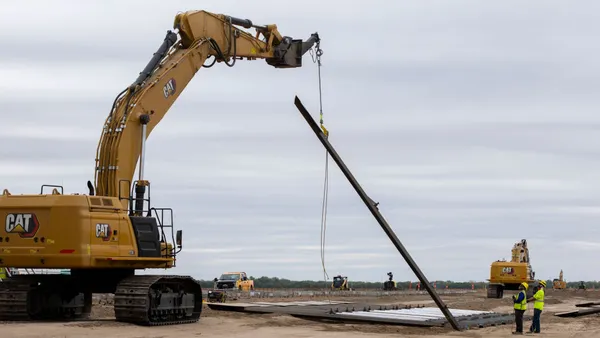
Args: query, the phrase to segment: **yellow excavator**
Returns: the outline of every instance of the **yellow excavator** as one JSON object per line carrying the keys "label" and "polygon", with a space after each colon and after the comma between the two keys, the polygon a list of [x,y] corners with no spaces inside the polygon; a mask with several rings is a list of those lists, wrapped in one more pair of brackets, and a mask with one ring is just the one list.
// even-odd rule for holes
{"label": "yellow excavator", "polygon": [[[490,275],[487,293],[487,298],[503,298],[504,290],[518,290],[519,285],[523,282],[533,285],[535,281],[535,274],[530,263],[530,260],[528,244],[526,239],[522,239],[521,241],[514,244],[511,253],[511,261],[499,260],[492,263],[490,269]],[[530,297],[533,295],[533,287],[529,287],[526,292],[527,296]]]}
{"label": "yellow excavator", "polygon": [[[38,274],[13,276],[0,282],[0,320],[24,320],[82,318],[90,314],[92,293],[114,293],[114,310],[117,321],[146,325],[161,325],[190,323],[199,321],[202,308],[202,292],[199,282],[190,276],[162,275],[135,275],[137,269],[170,268],[175,266],[176,256],[182,249],[182,230],[174,231],[172,209],[156,208],[150,202],[150,184],[144,173],[146,140],[199,69],[221,63],[232,66],[239,60],[264,59],[268,65],[277,68],[301,68],[303,55],[315,46],[320,51],[318,34],[314,33],[305,41],[281,35],[275,25],[255,25],[251,20],[203,11],[187,11],[176,15],[173,27],[149,62],[133,83],[117,95],[103,127],[96,155],[95,184],[87,181],[88,194],[65,194],[61,186],[43,185],[39,194],[15,195],[5,188],[0,198],[0,220],[5,222],[4,232],[0,232],[0,267],[70,269],[70,274],[42,275]],[[242,28],[257,30],[255,36]],[[139,177],[134,181],[136,166]]]}
{"label": "yellow excavator", "polygon": [[553,282],[553,289],[557,289],[558,290],[562,289],[566,289],[567,285],[567,284],[563,277],[563,272],[564,271],[560,270],[559,277],[558,279],[554,279]]}

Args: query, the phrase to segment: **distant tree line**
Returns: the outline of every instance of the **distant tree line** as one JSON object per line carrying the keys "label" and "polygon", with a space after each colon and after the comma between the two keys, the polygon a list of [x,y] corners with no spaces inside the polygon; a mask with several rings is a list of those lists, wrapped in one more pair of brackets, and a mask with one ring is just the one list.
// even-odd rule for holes
{"label": "distant tree line", "polygon": [[[600,281],[583,281],[584,284],[586,288],[593,288],[597,289],[600,288]],[[570,288],[578,288],[581,283],[581,281],[577,282],[567,282],[567,287]],[[549,286],[551,285],[551,281],[547,281],[547,285]]]}
{"label": "distant tree line", "polygon": [[[296,281],[283,278],[262,276],[258,278],[250,275],[249,279],[254,280],[254,284],[257,289],[263,288],[286,289],[321,289],[330,287],[332,281],[320,281],[306,280]],[[484,288],[487,283],[481,282],[464,282],[442,281],[431,281],[432,286],[435,282],[437,288],[446,288],[447,285],[449,289],[470,289],[474,283],[475,288]],[[350,279],[349,280],[350,287],[354,289],[381,289],[384,281],[376,282],[354,281]],[[406,289],[410,288],[415,289],[419,285],[417,281],[411,283],[407,281],[403,282],[397,281],[397,288]],[[200,280],[202,287],[207,288],[213,288],[213,280]]]}
{"label": "distant tree line", "polygon": [[[255,288],[259,289],[263,288],[284,289],[318,289],[329,288],[331,285],[331,280],[327,281],[318,281],[306,280],[296,281],[283,278],[262,276],[258,278],[250,276],[250,280],[254,280]],[[474,286],[475,289],[481,289],[486,288],[488,282],[482,282],[468,281],[464,282],[450,281],[430,281],[431,285],[435,285],[437,289],[470,289]],[[376,282],[354,281],[349,279],[350,287],[354,289],[381,289],[384,281]],[[409,282],[407,281],[397,281],[397,287],[405,290],[410,288],[414,290],[418,286],[418,281]],[[586,288],[600,288],[600,281],[584,281]],[[215,285],[212,280],[200,280],[202,288],[211,288]],[[567,288],[578,288],[581,282],[567,282]],[[552,289],[552,280],[546,280],[547,287]]]}
{"label": "distant tree line", "polygon": [[[596,289],[600,288],[600,281],[572,281],[566,283],[568,289],[569,288],[577,289],[580,287],[581,283],[583,283],[586,289],[592,289],[592,288]],[[551,289],[553,285],[553,281],[551,280],[546,280],[546,284],[548,289]]]}

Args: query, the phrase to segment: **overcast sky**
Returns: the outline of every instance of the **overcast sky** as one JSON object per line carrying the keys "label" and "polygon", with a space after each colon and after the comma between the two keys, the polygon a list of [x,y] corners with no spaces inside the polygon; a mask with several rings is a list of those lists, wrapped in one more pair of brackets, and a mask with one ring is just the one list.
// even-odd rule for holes
{"label": "overcast sky", "polygon": [[[600,117],[598,113],[600,76],[597,15],[600,5],[597,1],[372,1],[361,3],[334,1],[307,1],[291,6],[278,1],[21,1],[4,1],[0,8],[0,159],[0,186],[14,193],[36,193],[41,184],[63,184],[67,192],[87,192],[86,181],[94,178],[94,157],[101,129],[115,96],[136,78],[162,41],[177,12],[200,9],[250,19],[257,24],[277,24],[281,34],[304,39],[317,30],[322,38],[324,114],[335,147],[372,199],[430,280],[486,280],[491,262],[509,257],[513,243],[527,238],[536,277],[557,278],[561,268],[570,281],[598,279],[597,259],[600,252]],[[184,231],[184,248],[174,272],[208,280],[225,271],[244,271],[253,276],[278,276],[293,279],[323,279],[320,257],[320,223],[325,151],[293,104],[295,94],[318,119],[317,67],[306,54],[303,68],[276,70],[261,61],[238,61],[233,69],[223,65],[200,70],[148,141],[146,175],[151,182],[154,206],[175,208],[176,226]],[[330,277],[341,272],[354,280],[384,281],[389,270],[397,280],[417,280],[338,168],[331,161],[326,266]]]}

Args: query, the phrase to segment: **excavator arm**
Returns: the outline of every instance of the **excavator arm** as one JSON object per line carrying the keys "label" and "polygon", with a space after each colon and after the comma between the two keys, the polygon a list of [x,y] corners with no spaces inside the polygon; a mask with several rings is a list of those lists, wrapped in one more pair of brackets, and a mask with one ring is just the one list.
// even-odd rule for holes
{"label": "excavator arm", "polygon": [[[216,63],[224,63],[231,67],[239,60],[249,60],[264,59],[268,65],[278,68],[296,68],[302,66],[302,56],[316,44],[320,42],[318,34],[314,33],[305,41],[283,36],[278,32],[276,25],[255,25],[250,20],[202,11],[189,11],[176,15],[174,22],[174,31],[168,31],[164,40],[155,54],[136,80],[116,97],[111,110],[105,122],[97,149],[96,162],[95,185],[88,182],[90,195],[119,197],[125,209],[135,210],[135,214],[141,215],[146,187],[150,184],[144,178],[145,141],[152,131],[165,115],[200,68],[212,66]],[[256,29],[256,34],[252,35],[239,27]],[[138,164],[138,180],[131,182]],[[205,64],[210,57],[214,58],[210,64]],[[135,185],[135,199],[131,187]]]}

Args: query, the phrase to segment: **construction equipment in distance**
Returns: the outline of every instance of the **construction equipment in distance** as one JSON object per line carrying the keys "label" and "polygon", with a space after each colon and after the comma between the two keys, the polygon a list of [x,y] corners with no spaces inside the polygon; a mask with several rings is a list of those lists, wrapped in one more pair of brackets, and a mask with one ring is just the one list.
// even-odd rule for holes
{"label": "construction equipment in distance", "polygon": [[248,279],[246,272],[226,272],[218,278],[214,278],[213,282],[214,282],[213,290],[209,290],[207,293],[207,302],[214,302],[225,303],[227,298],[226,290],[230,289],[231,290],[236,289],[240,291],[249,291],[254,290],[254,280]]}
{"label": "construction equipment in distance", "polygon": [[225,291],[217,289],[217,286],[218,278],[214,278],[213,283],[213,289],[207,291],[207,302],[211,302],[212,303],[216,302],[221,303],[225,303],[227,298],[227,295]]}
{"label": "construction equipment in distance", "polygon": [[[160,275],[134,275],[137,269],[167,269],[175,266],[176,256],[182,249],[182,230],[174,233],[172,208],[155,208],[151,203],[150,184],[144,173],[146,140],[197,72],[204,67],[211,67],[217,62],[233,66],[236,61],[263,59],[272,67],[285,69],[302,67],[302,56],[320,42],[318,34],[314,34],[306,41],[280,35],[276,25],[256,25],[249,20],[203,11],[188,11],[175,15],[174,31],[168,31],[159,48],[134,82],[118,94],[103,126],[96,156],[95,183],[86,182],[90,193],[65,195],[63,187],[43,185],[39,194],[12,195],[6,188],[0,197],[0,220],[5,222],[4,233],[0,234],[0,267],[70,269],[70,275],[38,275],[14,276],[0,283],[0,320],[74,319],[85,317],[90,313],[93,293],[114,293],[114,308],[116,321],[147,325],[161,325],[190,323],[199,321],[202,308],[202,290],[199,282],[190,276]],[[254,36],[241,27],[257,29]],[[138,179],[133,181],[137,166]],[[45,193],[45,188],[52,188],[51,193]],[[204,64],[212,56],[212,63]]]}
{"label": "construction equipment in distance", "polygon": [[224,290],[220,290],[215,289],[211,290],[208,290],[207,295],[207,302],[214,303],[225,303],[227,298],[227,294]]}
{"label": "construction equipment in distance", "polygon": [[346,276],[338,275],[333,277],[333,280],[331,286],[332,290],[350,290],[350,287],[348,281],[348,277]]}
{"label": "construction equipment in distance", "polygon": [[[512,257],[510,261],[502,260],[491,263],[489,283],[487,293],[487,298],[503,298],[504,290],[518,290],[519,286],[523,281],[533,286],[535,279],[535,273],[532,269],[530,262],[529,251],[526,240],[522,239],[521,241],[514,244],[512,251]],[[533,295],[533,287],[529,287],[526,293],[529,297]]]}
{"label": "construction equipment in distance", "polygon": [[226,272],[220,276],[220,278],[214,280],[216,284],[216,289],[236,289],[242,291],[247,291],[254,290],[254,280],[249,279],[245,272]]}
{"label": "construction equipment in distance", "polygon": [[567,285],[566,281],[563,278],[563,271],[561,270],[559,274],[559,278],[553,280],[553,289],[561,290],[562,289],[566,289]]}
{"label": "construction equipment in distance", "polygon": [[393,279],[393,275],[392,271],[387,273],[388,277],[388,281],[385,281],[383,284],[383,290],[390,291],[397,290],[397,285],[395,281]]}

